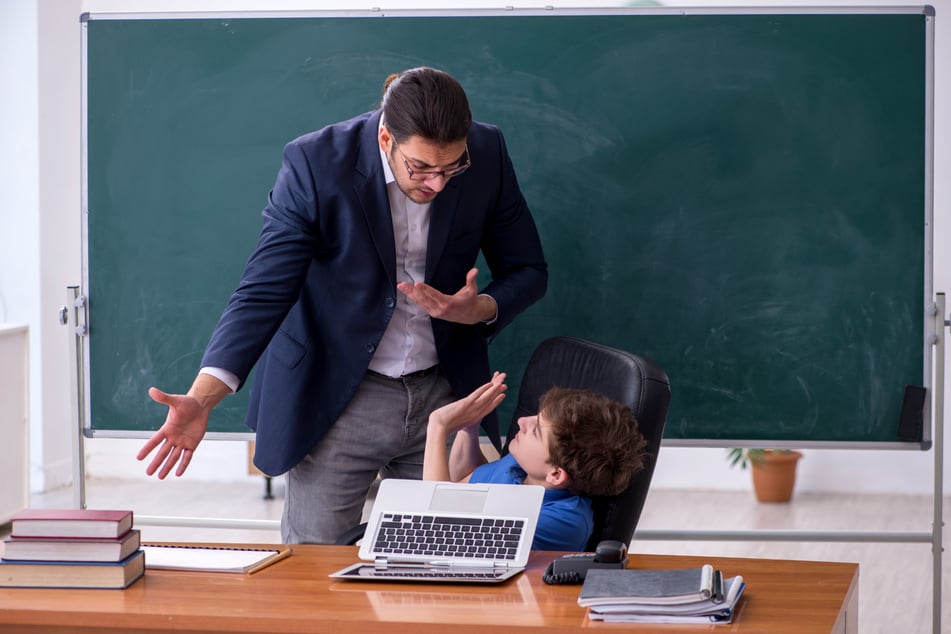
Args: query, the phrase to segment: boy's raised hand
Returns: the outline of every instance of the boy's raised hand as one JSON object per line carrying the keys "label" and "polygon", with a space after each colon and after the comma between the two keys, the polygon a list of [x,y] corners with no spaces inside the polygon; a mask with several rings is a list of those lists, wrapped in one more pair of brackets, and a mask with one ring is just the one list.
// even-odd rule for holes
{"label": "boy's raised hand", "polygon": [[505,373],[495,372],[489,382],[481,386],[465,397],[434,410],[430,416],[430,424],[434,424],[439,426],[449,433],[477,424],[487,415],[497,408],[504,399],[507,386],[504,382],[506,377]]}
{"label": "boy's raised hand", "polygon": [[[477,466],[487,461],[480,448],[478,423],[504,400],[507,387],[504,373],[496,372],[488,383],[484,384],[465,397],[432,411],[429,418],[423,464],[423,480],[465,482]],[[448,439],[453,432],[457,432],[449,456],[445,453]]]}

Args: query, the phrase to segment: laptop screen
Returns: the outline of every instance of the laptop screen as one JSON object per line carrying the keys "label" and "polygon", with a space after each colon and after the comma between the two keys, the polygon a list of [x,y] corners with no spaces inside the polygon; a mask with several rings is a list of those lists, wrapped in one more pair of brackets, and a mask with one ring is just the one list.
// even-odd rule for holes
{"label": "laptop screen", "polygon": [[[482,581],[503,580],[512,576],[505,571],[519,572],[527,564],[544,493],[543,487],[528,485],[496,484],[465,484],[410,480],[388,479],[381,482],[360,549],[360,558],[374,563],[352,566],[331,576],[366,579],[371,578],[410,580]],[[447,579],[436,579],[441,571]],[[486,579],[475,579],[477,573]]]}

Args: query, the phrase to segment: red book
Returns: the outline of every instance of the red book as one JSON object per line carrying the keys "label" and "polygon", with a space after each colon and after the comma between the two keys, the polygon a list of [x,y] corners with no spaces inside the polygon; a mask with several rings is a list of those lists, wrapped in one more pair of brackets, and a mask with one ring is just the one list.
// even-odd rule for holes
{"label": "red book", "polygon": [[1,558],[8,561],[74,561],[97,562],[117,562],[125,559],[140,548],[140,530],[132,529],[119,538],[62,537],[9,537],[4,540]]}
{"label": "red book", "polygon": [[125,534],[133,527],[133,513],[129,510],[58,509],[26,509],[15,514],[11,519],[12,525],[11,533],[13,537],[84,537],[117,538]]}

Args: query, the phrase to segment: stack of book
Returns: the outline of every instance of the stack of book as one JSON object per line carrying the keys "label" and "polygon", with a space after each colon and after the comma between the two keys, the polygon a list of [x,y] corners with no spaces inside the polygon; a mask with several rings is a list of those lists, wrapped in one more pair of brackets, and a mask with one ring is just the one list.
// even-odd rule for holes
{"label": "stack of book", "polygon": [[140,532],[133,528],[133,513],[125,510],[30,509],[17,513],[12,519],[11,536],[4,540],[0,564],[0,587],[97,588],[126,588],[141,577],[145,570],[145,556],[140,547]]}
{"label": "stack of book", "polygon": [[609,569],[595,569],[588,571],[579,595],[578,604],[589,609],[589,619],[610,622],[672,623],[731,623],[739,600],[746,586],[741,576],[726,578],[709,564],[698,568],[667,570]]}

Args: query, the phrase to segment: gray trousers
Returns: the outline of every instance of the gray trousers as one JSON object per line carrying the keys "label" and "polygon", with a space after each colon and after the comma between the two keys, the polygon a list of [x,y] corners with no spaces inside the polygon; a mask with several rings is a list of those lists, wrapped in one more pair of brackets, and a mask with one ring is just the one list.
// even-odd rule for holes
{"label": "gray trousers", "polygon": [[413,479],[421,478],[428,417],[431,411],[453,400],[449,382],[438,371],[430,375],[392,379],[370,372],[362,382],[354,398],[326,435],[301,462],[288,472],[285,502],[281,526],[282,538],[285,543],[332,543],[344,532],[360,523],[363,509],[370,488],[377,476]]}

